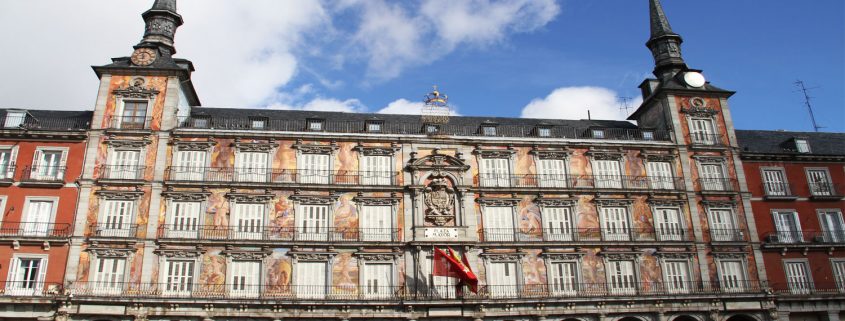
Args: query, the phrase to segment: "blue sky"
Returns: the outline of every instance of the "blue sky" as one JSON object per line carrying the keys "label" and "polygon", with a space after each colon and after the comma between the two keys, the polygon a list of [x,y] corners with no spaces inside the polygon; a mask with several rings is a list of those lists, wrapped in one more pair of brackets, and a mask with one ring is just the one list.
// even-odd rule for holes
{"label": "blue sky", "polygon": [[[530,0],[496,1],[491,0],[395,2],[349,0],[240,2],[187,0],[178,3],[186,24],[177,33],[178,56],[192,59],[198,70],[193,79],[206,106],[287,108],[321,110],[411,112],[434,83],[449,96],[457,112],[464,115],[521,116],[586,119],[586,109],[605,118],[619,118],[620,97],[638,97],[637,85],[652,72],[652,59],[644,44],[648,37],[647,0]],[[803,79],[810,88],[817,119],[826,131],[845,131],[845,2],[838,0],[720,0],[698,1],[664,0],[663,4],[675,31],[684,37],[683,53],[689,67],[702,69],[713,85],[738,92],[729,102],[737,129],[813,130],[794,80]],[[139,15],[152,1],[2,1],[5,10],[0,15],[0,41],[23,41],[20,49],[0,51],[0,66],[6,75],[0,84],[0,107],[91,109],[96,95],[96,78],[87,66],[108,63],[108,58],[128,55],[141,36],[142,22]],[[48,76],[61,88],[56,95],[39,95]],[[529,113],[523,110],[532,104],[542,112]],[[41,15],[22,15],[37,9]]]}

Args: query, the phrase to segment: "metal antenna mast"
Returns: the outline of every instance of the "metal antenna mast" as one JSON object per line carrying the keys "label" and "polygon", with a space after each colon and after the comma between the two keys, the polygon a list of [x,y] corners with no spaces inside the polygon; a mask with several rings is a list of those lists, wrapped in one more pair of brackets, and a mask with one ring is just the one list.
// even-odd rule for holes
{"label": "metal antenna mast", "polygon": [[809,90],[814,88],[806,88],[804,83],[802,80],[798,80],[794,83],[799,89],[803,93],[805,101],[805,105],[807,106],[810,116],[815,132],[820,131],[818,130],[825,127],[819,126],[815,118],[814,114],[813,109],[810,102],[811,98],[808,93]]}
{"label": "metal antenna mast", "polygon": [[630,102],[632,98],[630,97],[618,97],[618,99],[622,101],[622,105],[619,108],[620,111],[624,111],[626,117],[627,115],[628,117],[629,109],[631,109]]}

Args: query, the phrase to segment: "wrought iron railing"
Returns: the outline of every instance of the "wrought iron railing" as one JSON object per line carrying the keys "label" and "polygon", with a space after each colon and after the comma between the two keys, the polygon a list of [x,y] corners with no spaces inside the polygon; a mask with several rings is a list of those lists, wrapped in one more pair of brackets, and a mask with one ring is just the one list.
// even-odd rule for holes
{"label": "wrought iron railing", "polygon": [[[389,134],[428,135],[432,134],[439,135],[503,137],[531,137],[554,138],[587,139],[652,141],[671,141],[670,131],[651,129],[625,128],[580,128],[560,126],[498,125],[494,135],[485,134],[478,126],[448,125],[449,124],[437,125],[436,132],[428,132],[424,123],[397,123],[385,122],[378,133]],[[256,128],[255,118],[248,117],[232,118],[216,118],[204,116],[180,117],[179,128],[196,129],[231,130],[252,130],[257,129],[275,131],[310,132],[309,122],[305,120],[275,119],[263,119],[260,128]],[[344,133],[368,133],[367,123],[363,121],[323,121],[319,132]],[[542,127],[549,131],[543,131],[544,135],[540,135],[538,129]]]}
{"label": "wrought iron railing", "polygon": [[795,196],[793,192],[789,183],[781,182],[766,182],[762,185],[766,197],[774,198],[781,197],[793,197]]}
{"label": "wrought iron railing", "polygon": [[712,227],[709,231],[711,238],[711,242],[742,242],[747,241],[747,236],[745,232],[741,229],[712,229]]}
{"label": "wrought iron railing", "polygon": [[14,180],[16,172],[16,168],[17,168],[15,164],[9,164],[5,166],[0,166],[0,181],[9,181]]}
{"label": "wrought iron railing", "polygon": [[692,132],[689,136],[690,141],[692,145],[711,146],[725,146],[724,140],[724,136],[720,134],[693,133]]}
{"label": "wrought iron railing", "polygon": [[17,237],[48,238],[68,238],[71,234],[71,225],[66,223],[32,222],[0,221],[0,237]]}
{"label": "wrought iron railing", "polygon": [[714,192],[734,192],[738,190],[737,186],[737,180],[730,178],[699,178],[696,182],[696,186],[699,190],[703,191]]}
{"label": "wrought iron railing", "polygon": [[839,184],[835,184],[828,182],[810,182],[808,186],[811,196],[816,197],[842,197],[842,188]]}
{"label": "wrought iron railing", "polygon": [[683,178],[676,177],[654,176],[597,175],[575,175],[553,174],[515,174],[481,173],[476,176],[476,185],[483,187],[546,188],[596,188],[617,189],[660,190],[683,190]]}
{"label": "wrought iron railing", "polygon": [[775,282],[771,283],[772,290],[779,296],[788,297],[821,296],[841,296],[845,295],[845,284],[838,284],[835,282],[817,282],[809,279],[805,281],[779,282]]}
{"label": "wrought iron railing", "polygon": [[59,183],[64,182],[64,179],[67,167],[65,166],[56,166],[36,165],[34,166],[28,166],[23,169],[22,174],[21,181],[26,182],[38,182]]}
{"label": "wrought iron railing", "polygon": [[125,129],[132,130],[149,129],[151,124],[152,118],[148,116],[111,116],[108,120],[108,128],[113,129]]}
{"label": "wrought iron railing", "polygon": [[134,238],[137,234],[138,225],[120,222],[112,222],[110,223],[97,223],[91,224],[89,229],[92,237],[101,237],[124,238]]}
{"label": "wrought iron railing", "polygon": [[103,179],[126,180],[139,180],[143,179],[146,170],[146,166],[142,165],[100,165],[100,178]]}
{"label": "wrought iron railing", "polygon": [[512,228],[483,228],[481,232],[481,239],[486,242],[608,242],[631,241],[656,241],[669,242],[690,241],[689,233],[681,228],[554,228],[534,229]]}
{"label": "wrought iron railing", "polygon": [[765,234],[764,239],[765,242],[771,244],[815,244],[827,245],[834,244],[845,244],[845,230],[841,231],[807,231],[795,230],[793,231],[776,231]]}
{"label": "wrought iron railing", "polygon": [[64,295],[64,290],[61,283],[23,280],[25,281],[0,281],[0,296],[17,297],[32,297],[53,296]]}
{"label": "wrought iron railing", "polygon": [[37,118],[29,115],[6,115],[0,118],[0,125],[4,129],[44,130],[59,130],[82,131],[90,128],[90,118],[76,117],[64,118],[42,117]]}
{"label": "wrought iron railing", "polygon": [[248,240],[271,241],[305,241],[344,242],[363,241],[370,242],[399,242],[399,229],[393,228],[317,227],[284,227],[255,225],[241,226],[198,225],[189,223],[180,224],[164,224],[159,227],[158,237],[164,239],[188,239],[211,240]]}
{"label": "wrought iron railing", "polygon": [[229,183],[237,182],[244,183],[271,183],[294,184],[328,184],[374,186],[391,186],[397,183],[398,173],[385,171],[349,171],[339,170],[335,171],[323,170],[292,169],[256,168],[197,167],[170,166],[166,172],[166,180],[184,182],[206,182]]}

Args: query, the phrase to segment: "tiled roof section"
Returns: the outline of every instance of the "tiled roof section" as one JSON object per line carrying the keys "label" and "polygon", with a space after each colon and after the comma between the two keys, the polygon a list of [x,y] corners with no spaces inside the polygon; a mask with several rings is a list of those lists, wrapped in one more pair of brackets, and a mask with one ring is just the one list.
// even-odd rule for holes
{"label": "tiled roof section", "polygon": [[[815,132],[799,132],[777,131],[755,130],[737,130],[736,132],[738,143],[743,153],[766,154],[789,154],[828,155],[845,156],[845,133]],[[805,139],[809,142],[810,149],[810,153],[798,153],[795,146],[795,138],[801,139]]]}
{"label": "tiled roof section", "polygon": [[[75,111],[53,110],[34,110],[12,109],[0,109],[0,127],[5,127],[7,123],[7,113],[10,111],[21,111],[26,113],[23,119],[19,119],[11,123],[16,124],[21,123],[13,128],[19,129],[34,130],[64,130],[83,131],[89,129],[91,120],[93,115],[93,111]],[[1,128],[4,129],[12,129],[10,128]]]}

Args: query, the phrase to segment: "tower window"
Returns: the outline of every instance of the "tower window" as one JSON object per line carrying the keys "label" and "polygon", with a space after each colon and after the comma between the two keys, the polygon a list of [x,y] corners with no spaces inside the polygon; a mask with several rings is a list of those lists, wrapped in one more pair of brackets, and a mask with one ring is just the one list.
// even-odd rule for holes
{"label": "tower window", "polygon": [[4,128],[12,128],[21,126],[26,116],[26,112],[22,111],[7,111],[4,124]]}
{"label": "tower window", "polygon": [[322,119],[311,119],[309,120],[308,121],[308,129],[312,131],[322,131],[324,127],[323,128],[324,123]]}

